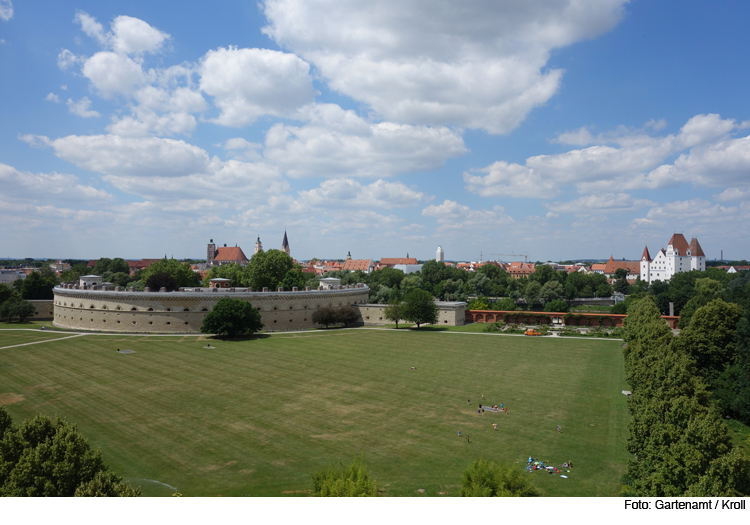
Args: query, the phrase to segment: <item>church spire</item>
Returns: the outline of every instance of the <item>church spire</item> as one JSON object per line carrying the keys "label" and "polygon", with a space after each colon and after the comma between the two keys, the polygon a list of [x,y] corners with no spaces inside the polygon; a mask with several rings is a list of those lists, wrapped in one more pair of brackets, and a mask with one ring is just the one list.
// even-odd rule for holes
{"label": "church spire", "polygon": [[282,243],[282,251],[283,251],[288,255],[290,255],[290,249],[286,231],[285,229],[283,240]]}

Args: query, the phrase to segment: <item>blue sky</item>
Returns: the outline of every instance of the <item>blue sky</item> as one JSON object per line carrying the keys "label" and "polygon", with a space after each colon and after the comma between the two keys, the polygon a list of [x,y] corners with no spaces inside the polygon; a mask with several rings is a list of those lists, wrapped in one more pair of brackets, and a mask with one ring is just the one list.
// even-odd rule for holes
{"label": "blue sky", "polygon": [[204,2],[0,1],[0,257],[204,257],[208,238],[250,251],[258,234],[267,248],[279,248],[286,227],[294,258],[343,258],[350,250],[354,258],[413,256],[432,259],[439,244],[450,260],[490,259],[496,253],[528,253],[531,260],[563,260],[575,257],[638,259],[646,243],[654,253],[677,231],[699,239],[708,257],[747,258],[750,209],[750,109],[747,102],[750,3],[732,1],[554,0],[477,2],[314,0],[225,1],[206,9]]}

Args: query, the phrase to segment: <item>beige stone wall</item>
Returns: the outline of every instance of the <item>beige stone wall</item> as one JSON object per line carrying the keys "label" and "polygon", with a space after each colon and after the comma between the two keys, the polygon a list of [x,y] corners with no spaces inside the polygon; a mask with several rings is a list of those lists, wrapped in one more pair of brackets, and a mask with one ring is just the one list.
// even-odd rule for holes
{"label": "beige stone wall", "polygon": [[54,315],[54,300],[30,300],[29,302],[35,306],[36,310],[35,314],[30,319],[43,320],[49,320],[53,319]]}
{"label": "beige stone wall", "polygon": [[168,292],[122,292],[55,288],[54,311],[54,325],[61,328],[97,331],[173,333],[199,333],[205,316],[222,297],[240,298],[247,301],[260,310],[264,331],[285,330],[296,330],[313,328],[312,313],[315,309],[326,306],[335,307],[367,303],[369,288],[364,285],[360,287],[318,291],[279,292],[210,291]]}
{"label": "beige stone wall", "polygon": [[[438,315],[438,325],[451,326],[464,326],[466,314],[465,316],[466,303],[458,302],[436,302],[439,308]],[[365,325],[373,325],[394,324],[384,318],[384,310],[387,305],[381,304],[363,304],[358,306]]]}

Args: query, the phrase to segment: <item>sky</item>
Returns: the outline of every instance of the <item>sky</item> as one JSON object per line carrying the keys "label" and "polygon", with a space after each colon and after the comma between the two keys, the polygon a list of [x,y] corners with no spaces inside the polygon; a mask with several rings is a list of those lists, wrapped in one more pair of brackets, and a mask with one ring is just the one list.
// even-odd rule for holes
{"label": "sky", "polygon": [[65,258],[205,258],[207,241],[241,247],[249,256],[258,235],[266,248],[280,248],[285,229],[295,259],[411,257],[431,260],[440,244],[447,260],[520,260],[510,254],[526,254],[533,261],[615,257],[638,260],[646,244],[654,255],[676,231],[699,240],[708,258],[747,259],[750,255],[750,131],[749,2],[680,0],[480,0],[469,2],[434,0],[284,0],[201,2],[194,0],[152,2],[0,0],[0,258],[46,257]]}

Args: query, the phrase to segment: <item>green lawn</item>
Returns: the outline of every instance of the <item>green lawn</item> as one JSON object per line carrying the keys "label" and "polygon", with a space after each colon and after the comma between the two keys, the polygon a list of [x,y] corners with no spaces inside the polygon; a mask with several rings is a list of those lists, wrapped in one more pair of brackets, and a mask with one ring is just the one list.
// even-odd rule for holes
{"label": "green lawn", "polygon": [[[547,496],[615,496],[628,454],[624,451],[627,421],[621,343],[616,341],[532,338],[405,330],[353,329],[265,335],[253,340],[228,342],[193,337],[88,336],[0,350],[0,399],[17,422],[39,411],[63,416],[76,424],[94,446],[101,448],[106,464],[151,495],[170,495],[176,489],[184,495],[302,495],[311,488],[310,473],[331,462],[348,461],[363,452],[372,474],[392,496],[439,495],[457,495],[463,469],[476,458],[524,463],[529,455],[559,464],[572,458],[575,468],[565,479],[539,472],[529,474]],[[509,415],[475,412],[483,392],[486,404],[505,402]],[[14,332],[0,331],[0,348],[18,343]],[[471,444],[456,436],[458,429],[471,435]],[[136,351],[123,356],[115,349]]]}

